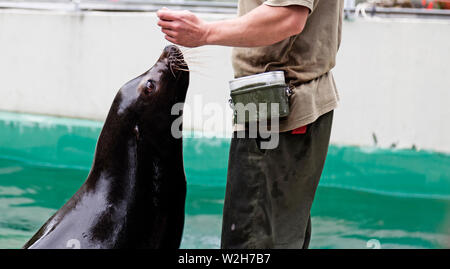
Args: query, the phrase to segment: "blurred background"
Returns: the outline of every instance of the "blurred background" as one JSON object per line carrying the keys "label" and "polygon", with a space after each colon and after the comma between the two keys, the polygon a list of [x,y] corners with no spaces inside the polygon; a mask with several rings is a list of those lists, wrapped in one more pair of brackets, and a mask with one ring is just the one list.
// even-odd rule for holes
{"label": "blurred background", "polygon": [[[341,105],[336,111],[329,154],[312,210],[313,222],[311,248],[450,248],[450,89],[450,0],[357,1],[346,1],[344,15],[343,38],[334,73],[341,98]],[[118,89],[126,82],[151,67],[167,43],[157,27],[155,11],[162,7],[191,10],[206,20],[217,20],[235,17],[237,1],[77,0],[0,0],[0,248],[20,248],[46,220],[70,198],[81,185],[89,172],[97,139],[112,101]],[[185,51],[192,72],[187,102],[191,109],[184,118],[184,159],[188,185],[185,231],[182,248],[218,248],[220,244],[221,219],[231,130],[228,81],[233,78],[230,48],[210,46]],[[224,111],[213,119],[208,104],[218,105]]]}

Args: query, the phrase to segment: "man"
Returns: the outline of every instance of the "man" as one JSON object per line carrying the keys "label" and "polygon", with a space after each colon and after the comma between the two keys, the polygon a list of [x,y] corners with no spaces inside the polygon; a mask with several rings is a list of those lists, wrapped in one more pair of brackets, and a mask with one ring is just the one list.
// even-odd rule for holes
{"label": "man", "polygon": [[222,232],[221,248],[308,248],[311,232],[310,212],[315,193],[324,165],[330,137],[333,113],[339,99],[333,77],[330,71],[335,66],[335,59],[341,39],[343,0],[239,0],[239,18],[207,23],[188,11],[172,11],[165,9],[158,11],[159,19],[158,23],[168,41],[187,47],[196,47],[206,45],[219,45],[235,47],[233,53],[233,65],[236,78],[271,71],[284,70],[287,82],[294,91],[290,99],[290,113],[288,117],[280,121],[280,131],[279,144],[275,149],[265,150],[260,147],[261,138],[237,138],[235,133],[231,143]]}

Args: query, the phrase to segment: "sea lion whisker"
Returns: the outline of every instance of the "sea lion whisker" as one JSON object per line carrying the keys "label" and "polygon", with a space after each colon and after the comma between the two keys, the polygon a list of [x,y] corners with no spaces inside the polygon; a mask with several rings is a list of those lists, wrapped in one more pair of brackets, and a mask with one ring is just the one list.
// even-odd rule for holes
{"label": "sea lion whisker", "polygon": [[169,68],[173,76],[176,77],[176,76],[173,70],[172,65],[173,64],[169,64]]}
{"label": "sea lion whisker", "polygon": [[187,69],[178,68],[175,70],[180,71],[191,72],[191,70]]}
{"label": "sea lion whisker", "polygon": [[195,51],[189,51],[187,52],[182,52],[182,54],[186,56],[197,55],[201,55],[202,53],[203,52]]}
{"label": "sea lion whisker", "polygon": [[197,74],[207,78],[211,76],[209,75],[204,72],[194,69],[176,69],[184,72],[187,72]]}
{"label": "sea lion whisker", "polygon": [[184,53],[187,52],[193,51],[197,48],[195,48],[182,47],[181,46],[180,51]]}
{"label": "sea lion whisker", "polygon": [[184,58],[180,57],[172,56],[174,57],[169,58],[170,61],[181,62],[185,62]]}
{"label": "sea lion whisker", "polygon": [[187,62],[192,62],[201,63],[209,61],[209,59],[207,58],[201,58],[197,57],[193,58],[186,57],[183,59]]}
{"label": "sea lion whisker", "polygon": [[182,65],[187,66],[187,62],[186,64],[184,61],[180,61],[175,63],[178,64]]}
{"label": "sea lion whisker", "polygon": [[193,64],[198,65],[196,64],[204,65],[205,63],[206,62],[198,61],[192,61],[188,60],[185,62],[189,64]]}
{"label": "sea lion whisker", "polygon": [[173,58],[174,61],[180,62],[184,62],[184,59],[180,58]]}

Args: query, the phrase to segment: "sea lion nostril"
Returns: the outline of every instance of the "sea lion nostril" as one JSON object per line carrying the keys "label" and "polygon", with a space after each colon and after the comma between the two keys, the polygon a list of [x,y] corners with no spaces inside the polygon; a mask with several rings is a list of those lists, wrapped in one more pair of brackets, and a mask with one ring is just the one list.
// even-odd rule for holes
{"label": "sea lion nostril", "polygon": [[167,46],[166,46],[164,50],[166,53],[171,54],[181,53],[180,49],[177,46],[171,45]]}

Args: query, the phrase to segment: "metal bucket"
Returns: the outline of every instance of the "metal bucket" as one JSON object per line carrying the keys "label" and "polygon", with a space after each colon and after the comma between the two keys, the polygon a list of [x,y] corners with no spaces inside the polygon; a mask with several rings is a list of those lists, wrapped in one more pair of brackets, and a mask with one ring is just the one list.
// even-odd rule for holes
{"label": "metal bucket", "polygon": [[[244,124],[249,122],[269,120],[275,117],[280,118],[286,117],[289,113],[289,102],[290,90],[285,82],[284,71],[274,71],[240,78],[230,81],[230,87],[231,91],[230,96],[230,103],[234,111],[235,119],[235,123]],[[238,116],[238,109],[243,107],[249,108],[253,105],[247,106],[250,104],[254,104],[253,109],[256,105],[256,113],[247,113]],[[278,109],[274,110],[273,109],[272,104],[278,104]]]}

